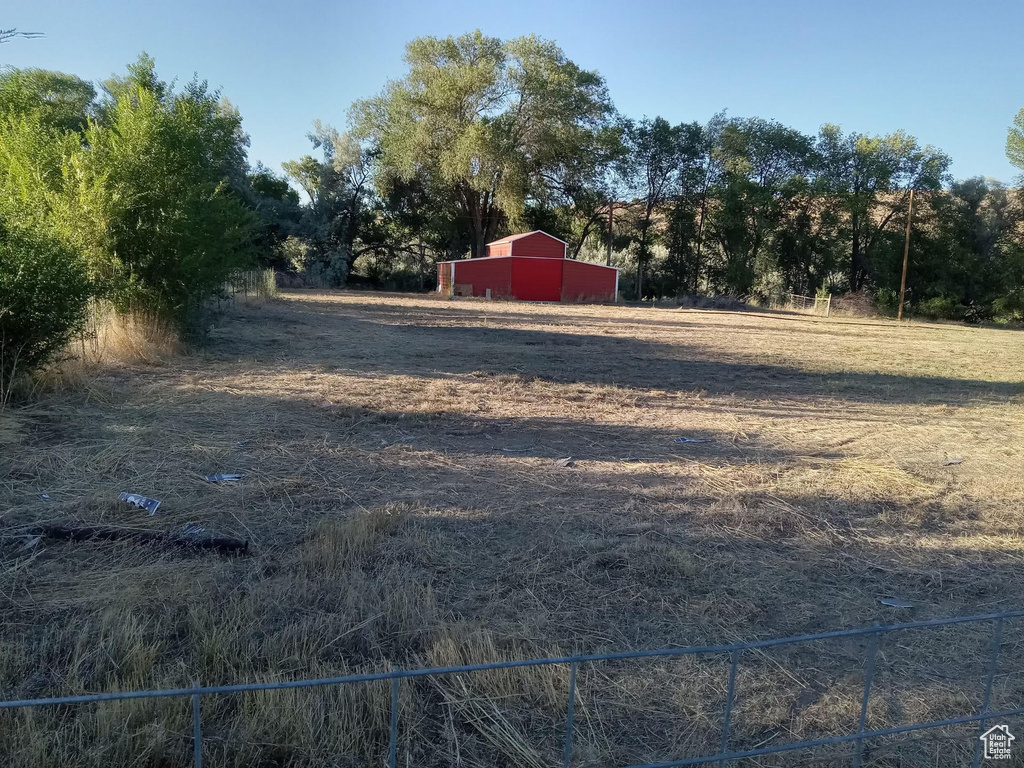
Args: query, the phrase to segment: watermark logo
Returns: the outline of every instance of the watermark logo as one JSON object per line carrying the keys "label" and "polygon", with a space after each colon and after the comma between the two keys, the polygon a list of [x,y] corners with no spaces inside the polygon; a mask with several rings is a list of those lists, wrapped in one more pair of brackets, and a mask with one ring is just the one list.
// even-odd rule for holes
{"label": "watermark logo", "polygon": [[1016,737],[1010,733],[1008,726],[1001,724],[993,727],[979,737],[984,744],[984,758],[994,760],[1011,760],[1011,745]]}

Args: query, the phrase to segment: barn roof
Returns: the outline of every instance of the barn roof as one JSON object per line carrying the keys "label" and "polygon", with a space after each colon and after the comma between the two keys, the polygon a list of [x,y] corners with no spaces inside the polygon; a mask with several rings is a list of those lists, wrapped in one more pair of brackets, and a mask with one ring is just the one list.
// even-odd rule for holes
{"label": "barn roof", "polygon": [[568,245],[565,241],[541,230],[536,230],[531,232],[514,234],[498,240],[492,241],[486,245],[490,245],[510,243],[523,238],[538,234],[543,235],[558,242]]}

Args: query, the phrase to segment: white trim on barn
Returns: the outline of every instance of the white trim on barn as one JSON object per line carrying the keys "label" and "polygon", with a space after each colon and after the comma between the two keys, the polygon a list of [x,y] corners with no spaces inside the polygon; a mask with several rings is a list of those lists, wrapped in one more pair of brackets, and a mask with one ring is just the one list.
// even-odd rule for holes
{"label": "white trim on barn", "polygon": [[[479,262],[485,260],[495,260],[515,258],[516,259],[541,259],[547,261],[556,260],[554,257],[530,256],[511,255],[507,256],[493,256],[472,258],[441,262],[435,262],[438,264],[455,264],[465,262]],[[578,264],[615,270],[617,272],[621,272],[620,268],[611,267],[607,265],[584,261],[576,259],[565,259],[566,261],[571,260]]]}
{"label": "white trim on barn", "polygon": [[536,234],[542,234],[563,244],[568,246],[567,242],[548,233],[542,230],[536,230],[526,233],[519,233],[494,241],[484,244],[487,245],[491,245],[508,243]]}

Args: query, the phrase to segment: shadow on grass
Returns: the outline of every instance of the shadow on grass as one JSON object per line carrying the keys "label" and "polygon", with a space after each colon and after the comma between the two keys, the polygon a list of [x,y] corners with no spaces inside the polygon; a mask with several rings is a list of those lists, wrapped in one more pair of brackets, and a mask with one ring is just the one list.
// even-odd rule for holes
{"label": "shadow on grass", "polygon": [[784,398],[843,400],[856,403],[961,404],[976,400],[993,401],[1021,396],[1023,383],[855,371],[816,372],[783,365],[761,364],[742,359],[709,359],[707,351],[681,340],[669,343],[604,335],[475,326],[429,325],[421,320],[395,324],[400,314],[393,308],[383,312],[371,305],[366,311],[373,320],[346,304],[339,309],[323,301],[278,309],[281,331],[255,350],[245,330],[249,319],[233,323],[214,336],[211,352],[222,355],[278,356],[281,363],[298,371],[328,369],[340,372],[387,374],[440,378],[477,373],[492,375],[513,374],[552,383],[602,385],[663,392],[691,392],[753,400]]}
{"label": "shadow on grass", "polygon": [[[821,376],[780,366],[703,359],[698,348],[580,334],[392,324],[290,309],[268,309],[278,322],[266,329],[255,312],[229,324],[195,374],[165,369],[139,380],[121,379],[110,398],[73,400],[56,413],[25,417],[70,422],[44,440],[8,456],[0,498],[6,525],[61,519],[172,528],[192,522],[253,540],[253,557],[233,560],[143,549],[117,542],[45,543],[26,555],[22,541],[3,542],[0,586],[1,636],[21,685],[36,695],[67,692],[68,680],[132,688],[160,673],[187,685],[204,658],[208,683],[233,682],[242,675],[298,677],[367,667],[420,666],[433,640],[488,632],[501,655],[614,650],[730,642],[1013,607],[1024,586],[1018,549],[972,533],[985,501],[965,497],[952,518],[949,510],[918,501],[872,502],[843,489],[829,497],[773,484],[802,457],[753,433],[740,439],[715,427],[689,435],[709,442],[677,444],[671,428],[592,423],[566,417],[494,418],[447,412],[424,414],[241,391],[236,378],[256,361],[299,375],[318,370],[444,378],[476,372],[641,389],[736,394],[741,407],[806,417],[827,410],[812,400],[825,397],[865,403],[1008,397],[1017,390],[981,381],[862,374]],[[712,676],[685,665],[607,666],[580,673],[580,765],[621,765],[714,750],[725,668],[720,658]],[[750,655],[738,679],[734,746],[778,743],[856,721],[865,646],[855,643],[837,653],[815,648]],[[979,630],[883,644],[877,681],[882,703],[870,712],[869,726],[947,715],[977,703],[989,635]],[[562,708],[549,718],[502,698],[463,694],[445,702],[425,683],[402,728],[415,729],[412,765],[452,765],[445,739],[456,738],[468,765],[520,765],[489,748],[457,704],[480,699],[508,716],[553,764],[561,752]],[[306,698],[285,706],[208,710],[215,748],[245,756],[240,741],[268,751],[236,765],[358,764],[344,745],[322,755],[315,732],[231,730],[245,717],[304,723]],[[877,765],[960,766],[969,732],[950,738],[941,753],[918,746],[883,754]],[[1020,696],[1020,634],[1008,632],[997,692],[1001,703]],[[140,677],[104,677],[104,652],[138,645]],[[165,500],[157,518],[116,502],[117,491],[137,489]],[[403,510],[400,522],[379,535],[348,527],[386,508]],[[249,475],[234,487],[211,486],[202,474],[238,470]],[[323,529],[336,531],[346,557],[313,546]],[[112,718],[98,746],[121,739],[127,718]],[[188,719],[161,725],[182,747]],[[881,597],[900,597],[918,606],[904,611],[880,605]],[[383,755],[385,728],[376,728],[373,748]],[[71,717],[41,739],[75,726]],[[572,455],[578,465],[561,468],[555,460]],[[764,765],[793,765],[789,755]],[[335,721],[322,733],[339,735]]]}

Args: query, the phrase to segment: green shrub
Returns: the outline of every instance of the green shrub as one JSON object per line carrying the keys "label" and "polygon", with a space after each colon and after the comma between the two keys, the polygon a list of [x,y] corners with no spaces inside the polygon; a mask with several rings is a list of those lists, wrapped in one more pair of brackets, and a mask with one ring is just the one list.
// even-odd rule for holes
{"label": "green shrub", "polygon": [[967,323],[980,323],[990,321],[994,318],[992,307],[989,305],[972,303],[960,307],[960,319]]}
{"label": "green shrub", "polygon": [[947,296],[941,296],[927,299],[918,303],[914,308],[914,314],[933,320],[949,319],[964,319],[964,307],[956,300]]}
{"label": "green shrub", "polygon": [[992,305],[992,313],[995,319],[1004,322],[1019,322],[1024,320],[1024,290],[1016,290],[1002,297],[997,298]]}
{"label": "green shrub", "polygon": [[0,405],[8,399],[16,376],[27,374],[54,359],[74,335],[82,330],[91,289],[81,258],[56,240],[45,236],[5,230],[0,221]]}
{"label": "green shrub", "polygon": [[880,314],[894,317],[897,315],[899,300],[899,296],[896,291],[887,289],[878,289],[875,294],[874,299],[875,310]]}

